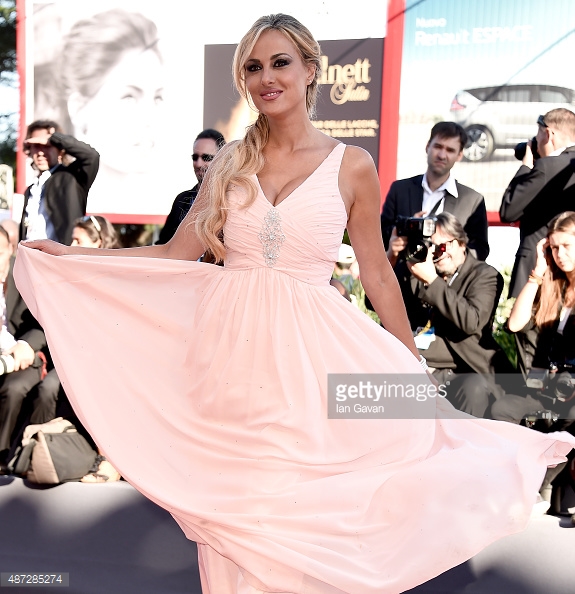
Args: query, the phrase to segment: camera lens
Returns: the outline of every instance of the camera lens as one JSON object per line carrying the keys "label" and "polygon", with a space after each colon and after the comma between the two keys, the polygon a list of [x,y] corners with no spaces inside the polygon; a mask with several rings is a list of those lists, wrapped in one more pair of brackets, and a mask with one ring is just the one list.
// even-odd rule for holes
{"label": "camera lens", "polygon": [[522,161],[525,156],[526,152],[527,142],[522,142],[517,144],[514,148],[514,152],[515,158],[521,161]]}

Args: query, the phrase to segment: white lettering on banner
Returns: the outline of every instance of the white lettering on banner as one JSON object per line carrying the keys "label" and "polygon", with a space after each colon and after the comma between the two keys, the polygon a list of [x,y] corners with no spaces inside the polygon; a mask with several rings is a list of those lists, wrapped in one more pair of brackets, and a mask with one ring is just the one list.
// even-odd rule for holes
{"label": "white lettering on banner", "polygon": [[379,127],[378,120],[320,120],[312,121],[312,124],[318,129],[322,130],[325,134],[336,138],[371,137],[376,137],[376,131]]}
{"label": "white lettering on banner", "polygon": [[428,19],[422,18],[416,18],[416,28],[424,28],[445,27],[447,23],[446,18],[437,18],[439,19],[432,18]]}
{"label": "white lettering on banner", "polygon": [[322,68],[322,75],[319,80],[319,84],[331,84],[330,98],[335,105],[341,105],[349,101],[367,101],[370,96],[370,90],[363,86],[371,82],[369,71],[371,65],[368,58],[361,59],[357,59],[355,63],[343,65],[335,64],[330,65],[328,56],[322,54],[321,58]]}
{"label": "white lettering on banner", "polygon": [[518,42],[531,41],[533,38],[533,25],[518,25],[513,27],[484,27],[472,29],[472,43],[496,43],[500,41],[509,41]]}
{"label": "white lettering on banner", "polygon": [[[460,29],[455,32],[428,33],[424,31],[419,30],[415,32],[415,45],[428,47],[433,46],[448,46],[464,44],[491,44],[503,42],[525,42],[533,40],[533,25],[517,25],[512,27],[502,27],[498,26],[488,27],[475,27],[470,30],[464,29]],[[416,21],[416,27],[420,29],[427,28],[444,28],[447,22],[444,18],[436,19],[422,19],[418,18]]]}

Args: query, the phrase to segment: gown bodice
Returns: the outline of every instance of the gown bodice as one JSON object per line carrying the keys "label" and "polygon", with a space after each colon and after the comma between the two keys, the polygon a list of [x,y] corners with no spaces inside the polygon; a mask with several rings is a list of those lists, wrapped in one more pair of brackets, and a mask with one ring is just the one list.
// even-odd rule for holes
{"label": "gown bodice", "polygon": [[256,175],[251,178],[257,190],[255,200],[246,208],[247,192],[237,186],[228,193],[230,208],[224,230],[226,252],[225,267],[229,270],[243,270],[256,267],[269,268],[289,275],[308,284],[323,285],[329,283],[338,254],[342,236],[347,220],[347,214],[338,186],[339,169],[346,145],[339,143],[311,175],[275,207],[266,198]]}

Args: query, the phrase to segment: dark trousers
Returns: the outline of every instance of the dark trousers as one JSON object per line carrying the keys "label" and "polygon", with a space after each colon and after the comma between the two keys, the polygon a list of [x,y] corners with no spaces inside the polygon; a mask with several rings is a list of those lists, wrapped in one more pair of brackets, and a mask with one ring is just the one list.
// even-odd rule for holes
{"label": "dark trousers", "polygon": [[489,376],[476,373],[457,373],[450,369],[435,369],[433,375],[438,382],[446,386],[447,395],[446,398],[452,403],[454,407],[473,416],[480,418],[484,418],[489,407],[495,400],[495,395],[497,392],[495,381]]}
{"label": "dark trousers", "polygon": [[29,422],[33,424],[46,423],[56,417],[56,407],[60,385],[58,378],[54,371],[55,380],[50,378],[50,374],[40,383],[41,367],[29,367],[20,371],[15,371],[6,375],[1,378],[0,393],[0,452],[10,449],[12,437],[26,397],[37,385],[38,387],[31,395],[31,413]]}

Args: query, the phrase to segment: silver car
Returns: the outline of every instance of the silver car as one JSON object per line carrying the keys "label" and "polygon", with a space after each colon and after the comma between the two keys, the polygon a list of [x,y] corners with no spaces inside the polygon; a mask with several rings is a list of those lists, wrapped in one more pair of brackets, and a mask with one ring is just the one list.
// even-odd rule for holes
{"label": "silver car", "polygon": [[555,108],[562,107],[575,111],[575,91],[568,88],[546,85],[503,85],[463,90],[458,92],[453,99],[450,110],[451,119],[464,127],[467,132],[469,139],[464,151],[464,158],[470,161],[478,161],[488,159],[496,148],[512,148],[518,143],[533,137],[536,131],[535,125],[538,115],[543,114]]}

